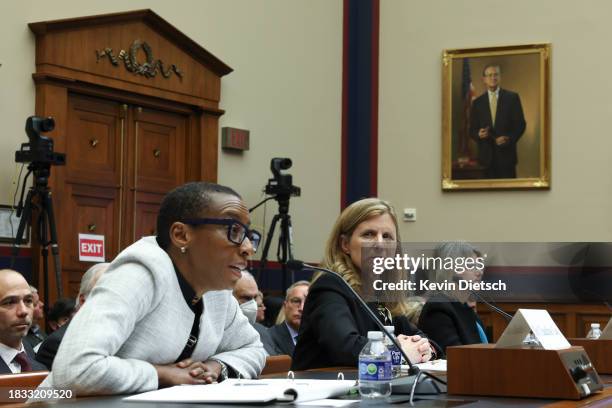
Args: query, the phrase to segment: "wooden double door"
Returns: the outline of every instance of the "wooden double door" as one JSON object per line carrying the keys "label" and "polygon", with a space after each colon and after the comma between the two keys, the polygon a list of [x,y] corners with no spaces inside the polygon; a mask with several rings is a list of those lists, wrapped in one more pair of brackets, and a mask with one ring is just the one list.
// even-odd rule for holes
{"label": "wooden double door", "polygon": [[155,235],[157,213],[162,199],[167,192],[185,182],[189,163],[187,145],[190,139],[188,115],[124,103],[112,100],[70,93],[68,97],[68,108],[66,126],[66,165],[64,169],[59,169],[58,188],[54,193],[57,208],[58,236],[62,257],[62,266],[64,279],[68,278],[69,295],[76,295],[82,274],[92,263],[79,262],[78,247],[78,233],[101,235],[105,237],[106,260],[110,261],[124,248],[144,236]]}

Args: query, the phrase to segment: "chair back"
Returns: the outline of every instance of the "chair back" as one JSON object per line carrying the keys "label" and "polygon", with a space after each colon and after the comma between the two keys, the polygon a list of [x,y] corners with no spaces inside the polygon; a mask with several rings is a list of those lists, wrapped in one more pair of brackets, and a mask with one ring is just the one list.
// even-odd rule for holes
{"label": "chair back", "polygon": [[261,375],[283,373],[287,373],[290,369],[292,360],[289,355],[279,355],[275,356],[268,356],[266,359],[266,363]]}
{"label": "chair back", "polygon": [[9,388],[37,388],[48,375],[50,373],[47,371],[35,371],[31,372],[12,374],[4,374],[0,375],[0,388],[4,387]]}

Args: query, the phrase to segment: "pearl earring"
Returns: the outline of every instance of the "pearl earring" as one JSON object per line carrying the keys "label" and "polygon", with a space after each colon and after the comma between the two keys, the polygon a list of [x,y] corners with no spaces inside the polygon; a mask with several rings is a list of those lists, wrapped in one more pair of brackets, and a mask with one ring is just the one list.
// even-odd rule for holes
{"label": "pearl earring", "polygon": [[184,246],[180,248],[181,253],[185,254],[186,252],[186,246],[185,248]]}

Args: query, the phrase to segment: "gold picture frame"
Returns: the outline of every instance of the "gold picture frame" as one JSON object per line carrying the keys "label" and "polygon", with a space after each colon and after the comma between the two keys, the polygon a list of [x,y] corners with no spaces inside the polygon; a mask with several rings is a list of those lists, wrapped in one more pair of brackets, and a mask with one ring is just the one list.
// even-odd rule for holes
{"label": "gold picture frame", "polygon": [[[550,63],[551,44],[537,44],[444,50],[442,60],[443,75],[442,128],[442,187],[443,191],[513,189],[549,189],[551,181],[550,172]],[[496,106],[494,116],[490,106]]]}

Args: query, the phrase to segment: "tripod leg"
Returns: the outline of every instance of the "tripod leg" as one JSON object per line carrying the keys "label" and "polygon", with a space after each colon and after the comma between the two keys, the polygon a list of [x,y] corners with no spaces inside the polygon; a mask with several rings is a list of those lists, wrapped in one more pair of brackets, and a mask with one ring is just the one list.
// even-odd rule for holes
{"label": "tripod leg", "polygon": [[[44,192],[38,191],[40,206],[40,213],[38,219],[39,242],[41,246],[41,251],[43,266],[44,294],[44,298],[46,302],[49,302],[49,278],[48,255],[48,244],[49,246],[47,235],[47,219],[46,206]],[[46,329],[49,330],[48,322]]]}
{"label": "tripod leg", "polygon": [[53,208],[51,192],[47,191],[44,197],[44,208],[48,220],[49,226],[51,251],[53,255],[54,263],[54,269],[58,293],[58,298],[63,297],[63,287],[62,282],[60,261],[59,246],[57,240],[57,232]]}
{"label": "tripod leg", "polygon": [[26,200],[21,216],[20,221],[14,243],[12,251],[12,255],[11,260],[10,267],[13,268],[19,251],[19,247],[23,240],[23,234],[27,225],[31,224],[31,210],[32,190],[29,190],[27,196]]}
{"label": "tripod leg", "polygon": [[[290,214],[287,214],[285,222],[286,234],[287,235],[286,246],[287,259],[292,260],[294,259],[292,250],[293,246],[292,229],[292,225],[291,218]],[[295,271],[291,269],[291,283],[295,282]]]}
{"label": "tripod leg", "polygon": [[289,280],[294,283],[295,279],[295,272],[291,270],[291,278],[288,277],[286,265],[287,262],[294,259],[292,252],[292,229],[291,218],[288,213],[283,213],[281,216],[281,221],[278,252],[277,250],[277,256],[282,266],[283,278],[283,290],[286,290],[289,286]]}
{"label": "tripod leg", "polygon": [[260,267],[258,273],[257,279],[259,280],[259,276],[266,266],[269,249],[271,244],[274,233],[274,230],[279,219],[279,214],[276,214],[273,218],[267,235],[264,247],[260,261]]}

